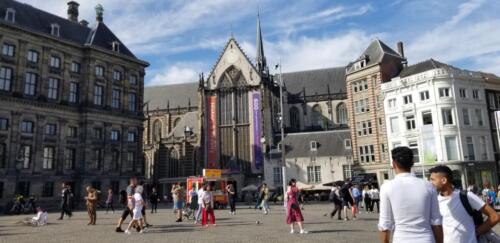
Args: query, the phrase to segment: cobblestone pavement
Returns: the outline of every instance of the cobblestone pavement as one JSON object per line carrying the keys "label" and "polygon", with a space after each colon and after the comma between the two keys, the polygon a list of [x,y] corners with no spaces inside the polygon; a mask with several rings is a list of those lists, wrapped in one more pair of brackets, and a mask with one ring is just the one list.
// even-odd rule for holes
{"label": "cobblestone pavement", "polygon": [[[216,210],[217,226],[204,229],[194,224],[191,220],[180,223],[175,223],[175,217],[170,209],[163,208],[156,214],[147,214],[148,221],[154,225],[147,233],[141,234],[134,232],[130,235],[114,232],[115,225],[120,214],[117,210],[115,214],[107,214],[103,211],[98,211],[97,226],[86,226],[88,221],[86,212],[76,212],[71,219],[60,221],[54,220],[59,216],[55,213],[49,214],[49,225],[41,227],[33,227],[16,224],[26,216],[0,216],[0,242],[20,243],[25,242],[130,242],[213,242],[356,242],[377,242],[377,214],[360,214],[357,221],[339,221],[326,215],[332,207],[327,204],[316,204],[314,205],[306,205],[303,212],[305,219],[305,227],[310,233],[306,235],[294,234],[289,234],[289,227],[285,224],[283,207],[278,205],[271,206],[271,211],[269,215],[264,215],[258,211],[242,206],[238,207],[236,215],[231,216],[227,210]],[[500,231],[497,225],[496,232]]]}

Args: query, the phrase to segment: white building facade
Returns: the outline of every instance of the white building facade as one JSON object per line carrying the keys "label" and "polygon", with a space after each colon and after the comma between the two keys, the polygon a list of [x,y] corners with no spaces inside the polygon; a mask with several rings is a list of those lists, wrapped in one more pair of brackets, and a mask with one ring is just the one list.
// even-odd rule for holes
{"label": "white building facade", "polygon": [[471,184],[481,186],[487,182],[493,185],[497,184],[496,170],[485,96],[485,83],[480,73],[463,70],[430,59],[426,61],[404,68],[398,77],[394,78],[389,82],[382,84],[387,128],[389,150],[399,146],[408,146],[414,151],[416,163],[414,167],[415,174],[426,177],[428,169],[439,164],[449,165],[453,172],[456,185],[464,186]]}

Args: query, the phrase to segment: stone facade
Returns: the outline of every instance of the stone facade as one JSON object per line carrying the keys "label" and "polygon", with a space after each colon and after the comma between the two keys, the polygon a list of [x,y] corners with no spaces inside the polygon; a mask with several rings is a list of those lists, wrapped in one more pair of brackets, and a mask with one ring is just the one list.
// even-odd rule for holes
{"label": "stone facade", "polygon": [[349,127],[351,128],[352,147],[354,167],[352,169],[358,174],[363,173],[375,175],[380,184],[384,179],[389,179],[390,169],[388,144],[387,143],[383,97],[381,94],[381,84],[388,81],[399,73],[403,66],[404,57],[388,47],[384,43],[379,40],[374,40],[360,57],[346,67],[346,84],[348,104]]}
{"label": "stone facade", "polygon": [[497,185],[496,169],[490,128],[487,119],[487,100],[485,95],[485,81],[481,73],[461,69],[430,59],[404,68],[398,76],[383,84],[381,89],[385,98],[384,102],[389,150],[401,146],[408,146],[414,153],[415,160],[414,173],[418,176],[429,176],[428,170],[439,164],[445,164],[453,170],[455,185],[465,188],[470,184],[481,186],[487,182],[491,185]]}
{"label": "stone facade", "polygon": [[[136,58],[107,28],[102,21],[98,21],[95,27],[89,28],[76,22],[73,14],[73,21],[59,18],[25,4],[7,0],[0,3],[0,43],[3,51],[0,60],[0,90],[0,182],[3,189],[2,201],[10,200],[16,192],[37,197],[42,205],[51,200],[59,199],[59,193],[62,182],[70,182],[77,197],[83,196],[85,186],[91,185],[103,190],[111,186],[116,191],[126,185],[129,176],[143,176],[142,138],[143,126],[142,104],[145,69],[149,64]],[[39,25],[48,24],[42,30],[29,25],[33,20],[28,18],[35,13],[40,16]],[[120,49],[111,46],[107,48],[94,42],[99,39],[120,44]],[[16,14],[13,20],[4,17],[8,9],[14,10]],[[93,34],[94,41],[81,43],[77,40],[86,40]],[[52,27],[58,25],[57,31]]]}

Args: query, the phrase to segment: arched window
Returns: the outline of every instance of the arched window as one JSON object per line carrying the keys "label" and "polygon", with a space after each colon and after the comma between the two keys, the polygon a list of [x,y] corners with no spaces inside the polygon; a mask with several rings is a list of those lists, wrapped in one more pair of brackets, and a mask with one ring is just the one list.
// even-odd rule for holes
{"label": "arched window", "polygon": [[291,128],[295,131],[300,130],[300,115],[299,111],[297,107],[291,107],[289,111],[290,119],[290,124]]}
{"label": "arched window", "polygon": [[315,105],[312,110],[312,118],[311,122],[313,127],[320,127],[322,128],[323,126],[322,111],[320,106],[319,105]]}
{"label": "arched window", "polygon": [[161,137],[162,131],[162,124],[160,120],[156,120],[153,124],[153,139],[155,142],[159,142],[160,141],[162,136]]}
{"label": "arched window", "polygon": [[179,118],[178,118],[174,119],[174,120],[172,128],[173,129],[178,125],[181,119]]}
{"label": "arched window", "polygon": [[347,116],[347,111],[345,103],[341,103],[337,106],[336,110],[337,114],[337,123],[340,124],[347,124],[348,121]]}
{"label": "arched window", "polygon": [[168,174],[170,178],[179,176],[179,156],[177,151],[173,148],[172,148],[169,155],[168,162],[168,167],[169,169]]}

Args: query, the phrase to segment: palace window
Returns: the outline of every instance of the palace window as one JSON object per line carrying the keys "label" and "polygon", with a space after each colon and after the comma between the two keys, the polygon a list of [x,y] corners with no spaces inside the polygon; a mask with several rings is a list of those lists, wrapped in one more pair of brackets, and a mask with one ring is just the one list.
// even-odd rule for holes
{"label": "palace window", "polygon": [[50,61],[50,67],[53,68],[60,69],[61,65],[61,59],[59,57],[55,56],[51,56]]}
{"label": "palace window", "polygon": [[6,10],[5,21],[11,22],[14,23],[15,21],[15,13],[16,13],[14,9],[12,8],[7,8]]}
{"label": "palace window", "polygon": [[443,107],[442,112],[443,125],[452,125],[454,124],[453,120],[452,109],[448,108],[444,108]]}
{"label": "palace window", "polygon": [[34,50],[29,50],[27,53],[27,61],[33,63],[38,63],[38,52]]}
{"label": "palace window", "polygon": [[53,147],[44,147],[43,164],[43,169],[51,170],[54,166],[55,156],[55,148]]}
{"label": "palace window", "polygon": [[5,91],[10,91],[10,88],[13,77],[13,70],[10,68],[5,67],[1,67],[0,70],[0,90]]}
{"label": "palace window", "polygon": [[118,89],[113,89],[112,92],[112,107],[118,109],[120,108],[121,98],[121,91]]}
{"label": "palace window", "polygon": [[467,108],[463,108],[465,109],[462,109],[463,121],[464,125],[471,125],[470,120],[469,110]]}
{"label": "palace window", "polygon": [[55,78],[49,78],[48,97],[50,99],[57,99],[58,97],[58,86],[59,80]]}
{"label": "palace window", "polygon": [[51,35],[58,37],[60,36],[60,26],[57,24],[51,24]]}
{"label": "palace window", "polygon": [[95,85],[94,88],[94,104],[100,106],[104,105],[103,104],[103,87],[99,85]]}
{"label": "palace window", "polygon": [[2,51],[2,55],[10,57],[14,57],[15,53],[15,45],[10,44],[6,43],[4,43],[3,46]]}
{"label": "palace window", "polygon": [[28,72],[25,77],[24,93],[25,95],[34,96],[36,92],[37,74]]}
{"label": "palace window", "polygon": [[71,82],[69,88],[69,93],[70,91],[69,98],[69,102],[72,103],[77,103],[78,101],[78,89],[79,91],[78,83],[74,82]]}

